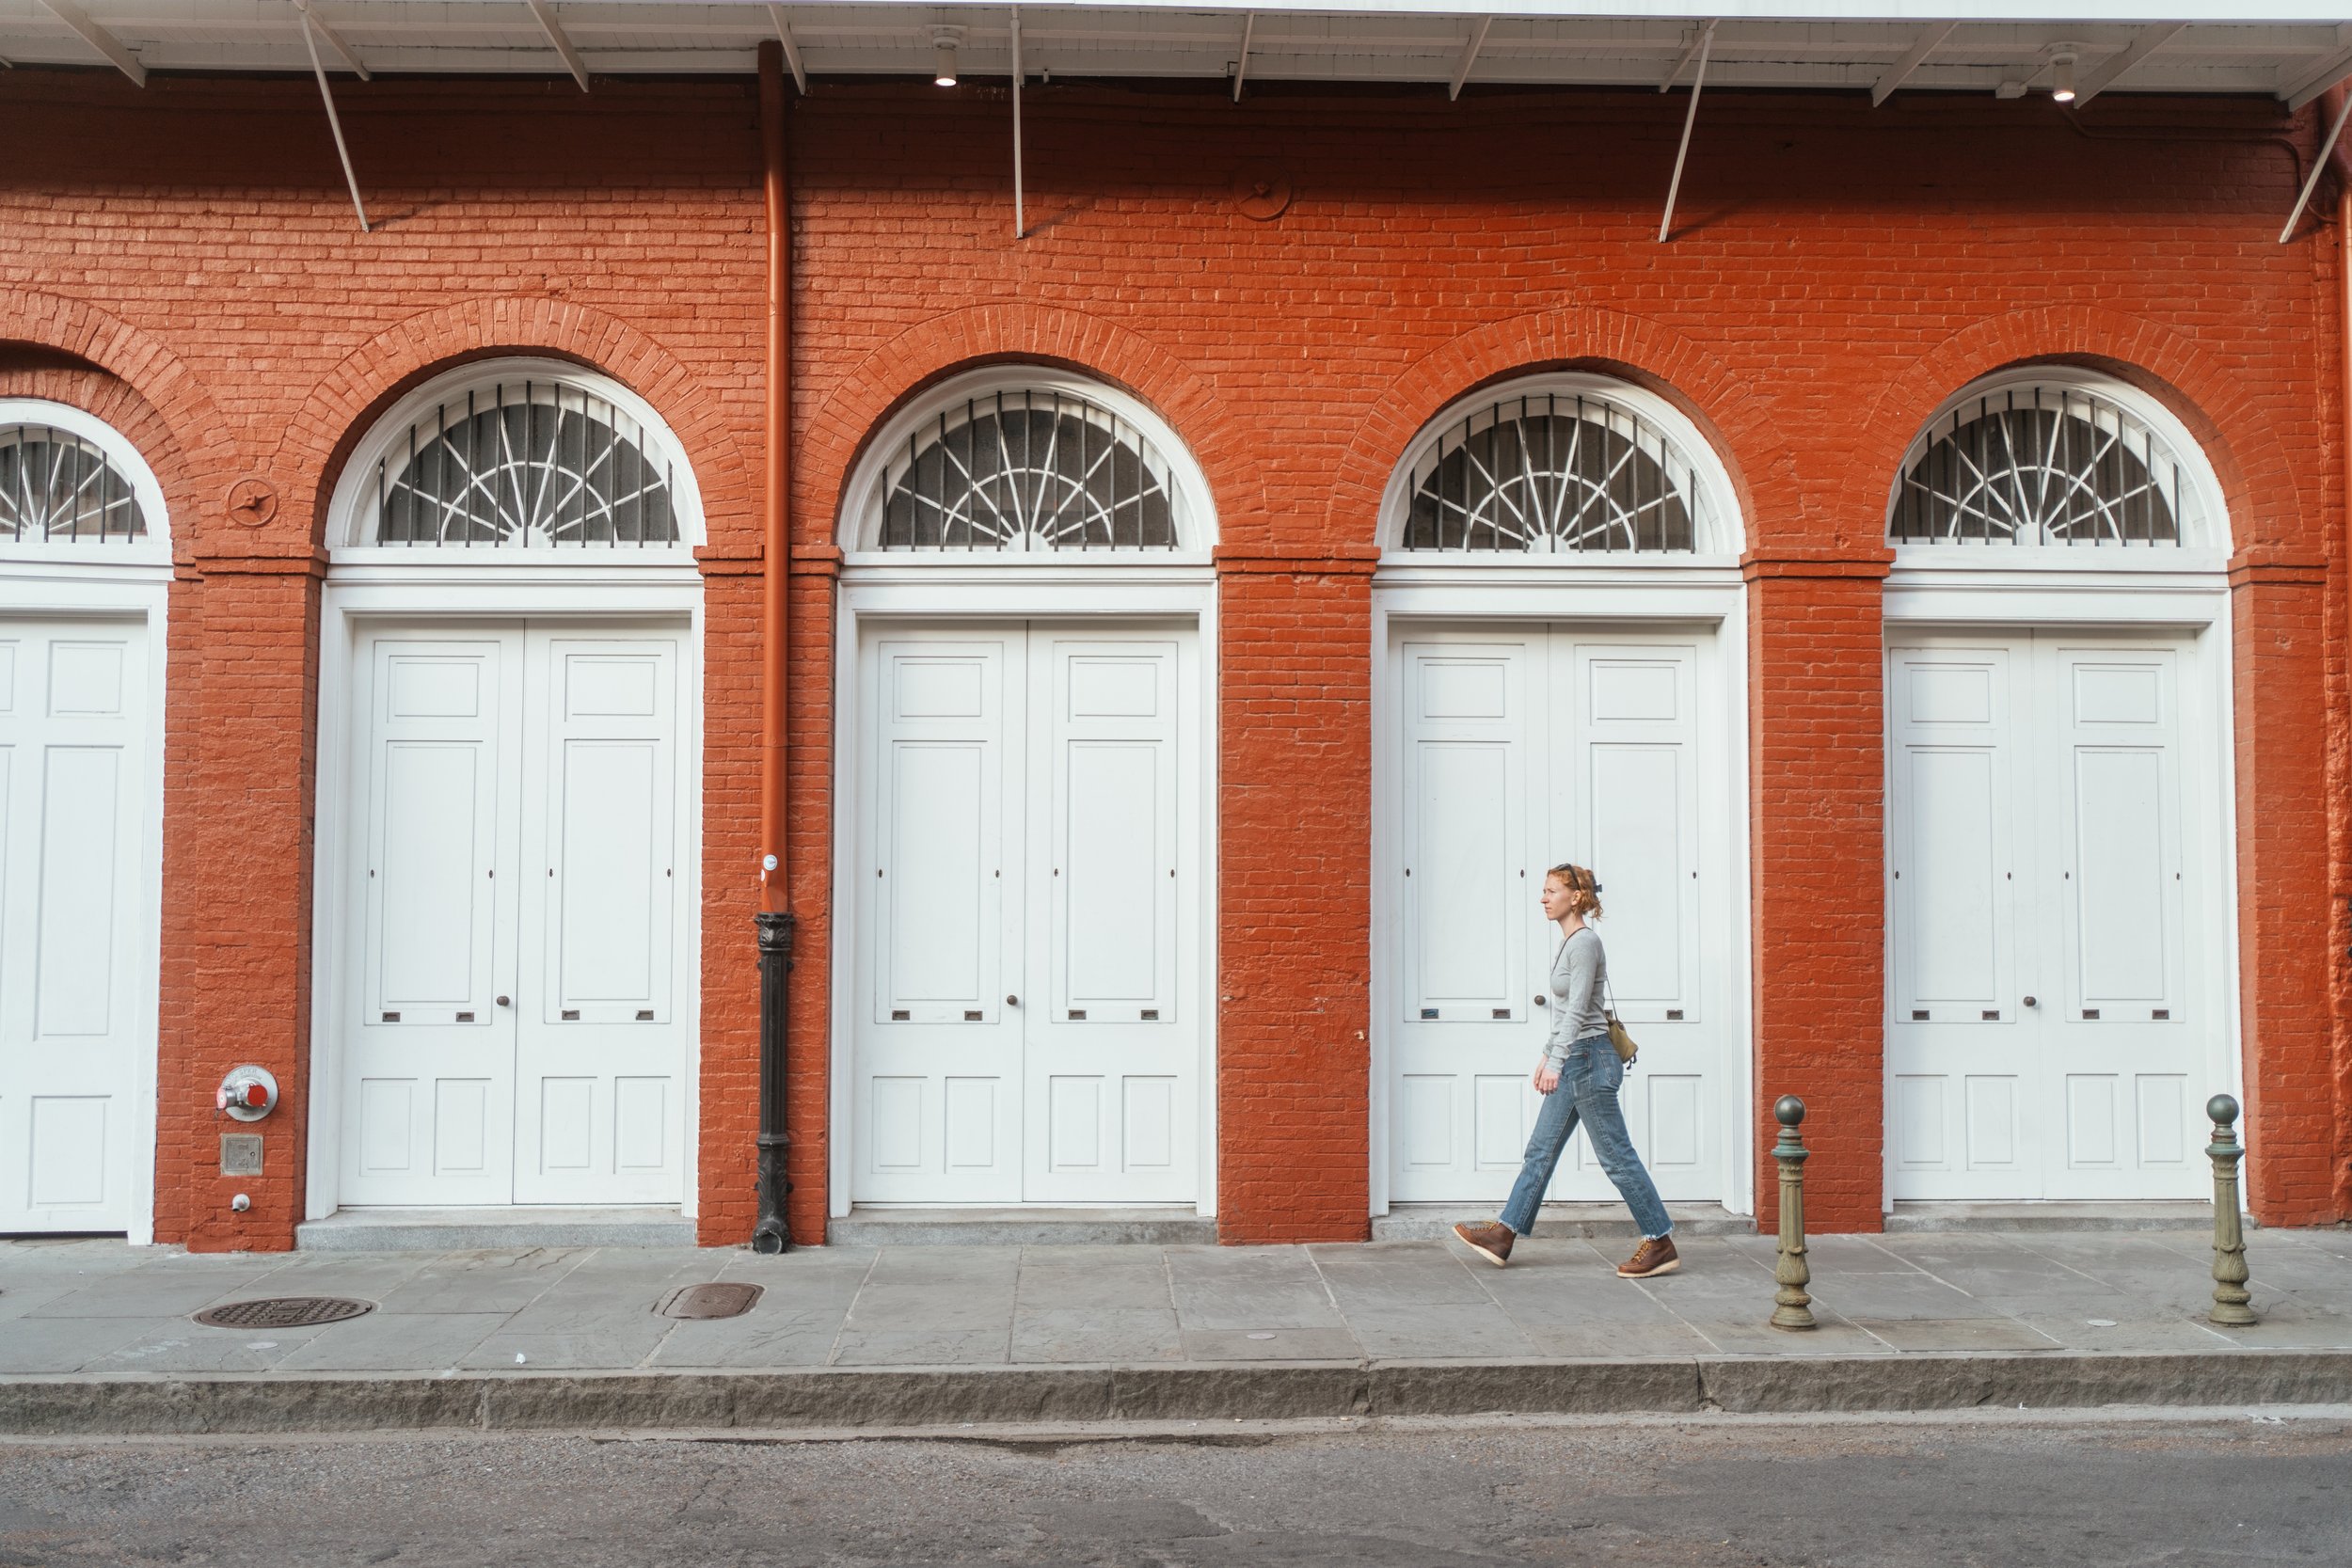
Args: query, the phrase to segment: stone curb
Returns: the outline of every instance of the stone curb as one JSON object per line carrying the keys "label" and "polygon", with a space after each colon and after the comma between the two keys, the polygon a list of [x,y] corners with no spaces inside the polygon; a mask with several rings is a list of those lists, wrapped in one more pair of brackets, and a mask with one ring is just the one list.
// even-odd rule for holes
{"label": "stone curb", "polygon": [[2229,1354],[2056,1354],[1662,1358],[1644,1360],[1414,1361],[903,1369],[813,1369],[755,1371],[211,1376],[137,1378],[21,1377],[0,1380],[0,1434],[28,1437],[238,1434],[446,1430],[482,1431],[902,1428],[947,1424],[1517,1414],[1888,1412],[2022,1406],[2034,1408],[2352,1402],[2352,1351],[2250,1351]]}

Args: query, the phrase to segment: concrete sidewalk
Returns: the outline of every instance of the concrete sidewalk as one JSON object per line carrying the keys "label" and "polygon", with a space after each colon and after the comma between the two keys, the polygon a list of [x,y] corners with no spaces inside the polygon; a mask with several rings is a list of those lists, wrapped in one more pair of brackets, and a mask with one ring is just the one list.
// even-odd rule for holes
{"label": "concrete sidewalk", "polygon": [[[580,1248],[431,1254],[198,1256],[105,1242],[0,1243],[0,1432],[338,1430],[384,1426],[918,1424],[937,1420],[1699,1408],[1884,1409],[2004,1403],[2335,1402],[2352,1399],[2352,1231],[2261,1230],[2249,1242],[2258,1326],[2225,1330],[2205,1323],[2211,1255],[2204,1232],[1933,1233],[1817,1238],[1811,1244],[1818,1332],[1771,1330],[1773,1242],[1761,1236],[1691,1237],[1680,1274],[1639,1284],[1614,1278],[1615,1243],[1531,1239],[1502,1271],[1446,1241],[1250,1248],[1176,1246],[824,1248],[768,1259],[739,1250]],[[367,1316],[321,1327],[261,1330],[203,1327],[189,1315],[224,1301],[333,1294],[374,1303]],[[758,1283],[762,1298],[739,1319],[679,1322],[655,1309],[677,1287],[714,1279]]]}

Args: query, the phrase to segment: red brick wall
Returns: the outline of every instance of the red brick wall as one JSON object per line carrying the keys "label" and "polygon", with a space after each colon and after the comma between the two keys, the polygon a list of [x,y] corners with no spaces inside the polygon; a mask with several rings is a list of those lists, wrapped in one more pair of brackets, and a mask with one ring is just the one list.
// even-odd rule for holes
{"label": "red brick wall", "polygon": [[[2103,99],[2075,117],[2040,102],[1711,94],[1703,105],[1674,243],[1654,240],[1682,104],[1648,94],[1360,92],[1271,87],[1235,106],[1212,86],[1040,86],[1026,97],[1029,238],[1010,234],[1009,119],[1001,88],[826,83],[794,109],[796,326],[790,888],[803,921],[793,1008],[795,1232],[816,1240],[825,1206],[834,503],[865,433],[928,381],[979,360],[1028,356],[1092,370],[1157,406],[1204,466],[1221,525],[1220,851],[1219,1214],[1232,1240],[1364,1233],[1370,624],[1366,563],[1381,484],[1416,428],[1450,398],[1517,369],[1607,366],[1674,397],[1719,444],[1748,513],[1758,1144],[1782,1089],[1807,1095],[1816,1224],[1874,1226],[1881,1187],[1880,590],[1883,501],[1903,446],[1947,393],[1988,369],[2044,357],[2126,373],[2178,408],[2209,443],[2244,546],[2236,603],[2243,954],[2256,1189],[2265,1218],[2344,1212],[2352,1047],[2329,899],[2346,895],[2334,237],[2320,221],[2275,244],[2312,123],[2265,104]],[[0,72],[0,336],[77,356],[93,399],[117,381],[154,411],[183,561],[174,627],[159,1233],[215,1244],[285,1245],[298,1208],[318,515],[341,449],[400,389],[458,356],[528,348],[593,363],[644,393],[693,453],[709,515],[702,1160],[705,1240],[738,1239],[750,1226],[755,979],[753,972],[760,206],[749,83],[390,82],[337,85],[378,233],[358,234],[308,84]],[[248,1053],[294,1071],[254,1214],[223,1212],[199,1090]],[[268,528],[234,529],[220,498],[244,474],[268,477],[284,500]],[[1288,182],[1290,207],[1267,223],[1237,211],[1232,183],[1245,171]]]}

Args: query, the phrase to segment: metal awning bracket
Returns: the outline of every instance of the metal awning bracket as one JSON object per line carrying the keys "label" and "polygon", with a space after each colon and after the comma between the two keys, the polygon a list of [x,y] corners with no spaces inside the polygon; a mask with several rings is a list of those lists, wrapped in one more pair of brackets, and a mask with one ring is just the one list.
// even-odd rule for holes
{"label": "metal awning bracket", "polygon": [[293,0],[301,19],[306,48],[321,92],[333,137],[361,230],[364,233],[372,230],[329,86],[317,47],[317,24],[311,14],[310,0]]}
{"label": "metal awning bracket", "polygon": [[[1665,243],[1670,237],[1675,208],[1691,140],[1717,21],[1708,20],[1695,41],[1696,67],[1693,76],[1689,105],[1658,236],[1659,243]],[[1681,67],[1677,64],[1675,74],[1678,75]]]}

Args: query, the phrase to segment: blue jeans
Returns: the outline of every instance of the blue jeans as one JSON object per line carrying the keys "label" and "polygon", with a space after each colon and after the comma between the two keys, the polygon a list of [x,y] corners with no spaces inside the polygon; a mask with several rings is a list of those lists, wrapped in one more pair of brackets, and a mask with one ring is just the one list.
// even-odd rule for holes
{"label": "blue jeans", "polygon": [[1600,1164],[1629,1207],[1645,1238],[1653,1239],[1670,1234],[1673,1225],[1631,1142],[1618,1097],[1625,1069],[1604,1034],[1575,1042],[1554,1091],[1546,1096],[1524,1157],[1523,1164],[1500,1220],[1518,1235],[1528,1235],[1535,1223],[1539,1206],[1561,1157],[1581,1120]]}

